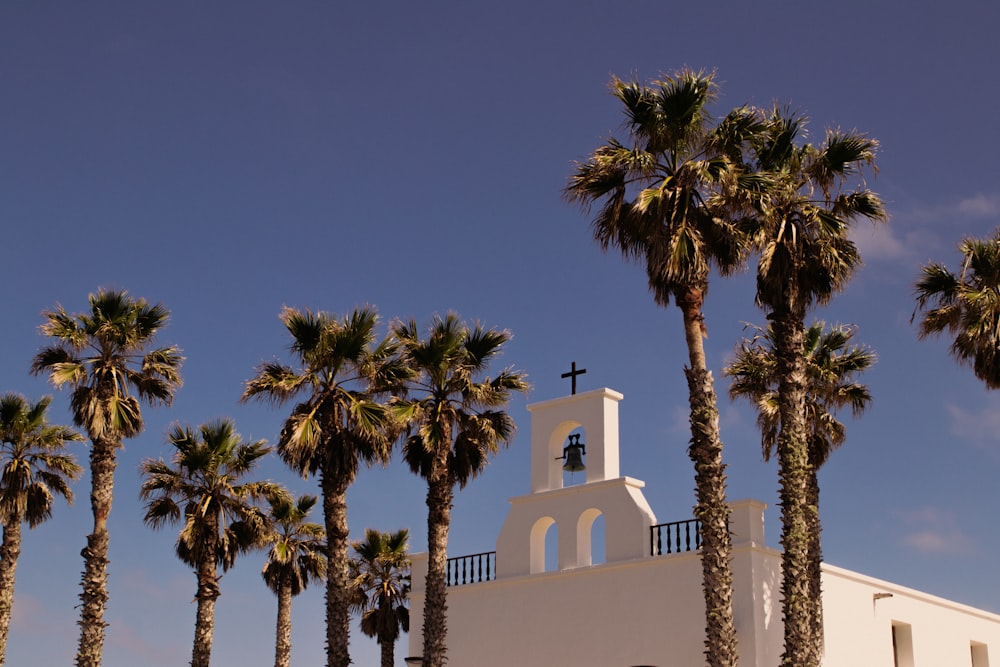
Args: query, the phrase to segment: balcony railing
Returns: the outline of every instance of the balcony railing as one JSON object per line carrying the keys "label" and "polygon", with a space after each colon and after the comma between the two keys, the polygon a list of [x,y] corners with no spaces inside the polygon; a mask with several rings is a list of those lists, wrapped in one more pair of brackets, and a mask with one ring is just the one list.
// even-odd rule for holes
{"label": "balcony railing", "polygon": [[453,586],[490,581],[496,579],[496,551],[450,558],[446,561],[446,586]]}
{"label": "balcony railing", "polygon": [[701,549],[701,522],[697,519],[673,522],[655,525],[650,527],[650,553],[654,556],[666,554],[686,552]]}
{"label": "balcony railing", "polygon": [[[650,526],[650,552],[651,556],[695,551],[701,548],[701,522],[696,519],[672,522]],[[446,583],[449,587],[496,580],[496,551],[475,554],[449,558],[446,562]]]}

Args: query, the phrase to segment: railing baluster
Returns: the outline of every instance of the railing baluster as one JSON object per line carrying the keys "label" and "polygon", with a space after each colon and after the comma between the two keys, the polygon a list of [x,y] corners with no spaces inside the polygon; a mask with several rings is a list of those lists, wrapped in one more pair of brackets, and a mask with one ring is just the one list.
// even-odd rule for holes
{"label": "railing baluster", "polygon": [[[665,523],[651,526],[650,543],[650,552],[653,556],[698,550],[702,547],[701,522],[695,518],[689,520]],[[664,534],[665,533],[666,545],[663,544]]]}
{"label": "railing baluster", "polygon": [[446,566],[446,585],[451,586],[463,585],[494,580],[496,576],[495,563],[496,552],[485,552],[483,553],[456,557],[447,559]]}

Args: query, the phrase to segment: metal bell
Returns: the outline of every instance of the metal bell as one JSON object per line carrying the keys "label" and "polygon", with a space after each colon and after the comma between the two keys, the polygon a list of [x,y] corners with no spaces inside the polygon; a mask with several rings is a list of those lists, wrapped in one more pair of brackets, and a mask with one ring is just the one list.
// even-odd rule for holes
{"label": "metal bell", "polygon": [[562,467],[562,471],[575,472],[582,471],[586,468],[582,457],[585,453],[585,445],[579,442],[580,434],[574,434],[569,436],[569,443],[564,449],[562,458],[566,461]]}

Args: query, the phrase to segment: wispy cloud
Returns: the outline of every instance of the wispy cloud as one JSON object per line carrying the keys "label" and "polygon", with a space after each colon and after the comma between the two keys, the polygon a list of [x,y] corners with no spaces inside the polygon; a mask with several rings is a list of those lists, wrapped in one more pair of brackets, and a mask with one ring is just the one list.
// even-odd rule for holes
{"label": "wispy cloud", "polygon": [[970,225],[980,229],[983,222],[993,219],[1000,225],[1000,194],[981,193],[942,205],[932,206],[912,205],[903,209],[890,209],[891,218],[888,224],[876,226],[859,223],[851,228],[850,235],[866,262],[878,261],[911,264],[939,256],[942,248],[955,248]]}
{"label": "wispy cloud", "polygon": [[674,434],[681,434],[690,433],[690,424],[689,420],[690,414],[689,406],[679,405],[673,405],[670,412],[671,416],[668,428],[669,433]]}
{"label": "wispy cloud", "polygon": [[1000,195],[993,195],[977,194],[976,196],[962,200],[958,203],[957,208],[958,212],[971,217],[981,218],[1000,217]]}
{"label": "wispy cloud", "polygon": [[995,455],[1000,456],[1000,397],[988,395],[985,398],[985,405],[977,409],[970,409],[952,403],[946,406],[950,419],[950,432],[958,438],[990,452]]}
{"label": "wispy cloud", "polygon": [[141,594],[143,598],[151,600],[160,601],[174,597],[178,589],[186,590],[194,588],[191,577],[178,575],[169,578],[157,577],[147,570],[143,569],[131,569],[121,575],[123,583],[131,591]]}
{"label": "wispy cloud", "polygon": [[127,653],[133,657],[133,664],[147,665],[151,667],[166,667],[178,664],[183,661],[185,654],[181,648],[168,642],[154,643],[141,635],[122,619],[116,618],[110,625],[108,631],[108,644],[116,649],[119,654]]}
{"label": "wispy cloud", "polygon": [[876,227],[862,224],[851,228],[850,237],[866,262],[879,261],[897,262],[911,264],[918,262],[925,253],[927,248],[933,247],[937,242],[935,235],[926,230],[915,228],[900,233],[899,229],[907,229],[903,224],[891,222],[889,224]]}
{"label": "wispy cloud", "polygon": [[902,537],[902,544],[923,554],[946,555],[970,554],[975,551],[974,541],[961,529],[954,514],[937,507],[927,506],[910,510],[900,510],[893,513],[906,530]]}

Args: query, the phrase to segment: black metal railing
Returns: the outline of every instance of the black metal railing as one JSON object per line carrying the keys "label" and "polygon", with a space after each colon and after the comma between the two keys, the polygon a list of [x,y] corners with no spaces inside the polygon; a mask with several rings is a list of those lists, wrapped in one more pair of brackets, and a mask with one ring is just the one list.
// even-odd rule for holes
{"label": "black metal railing", "polygon": [[496,579],[496,551],[450,558],[446,561],[446,586],[455,586],[490,581]]}
{"label": "black metal railing", "polygon": [[697,519],[673,522],[655,525],[650,527],[650,552],[653,556],[697,550],[701,548],[701,522]]}

